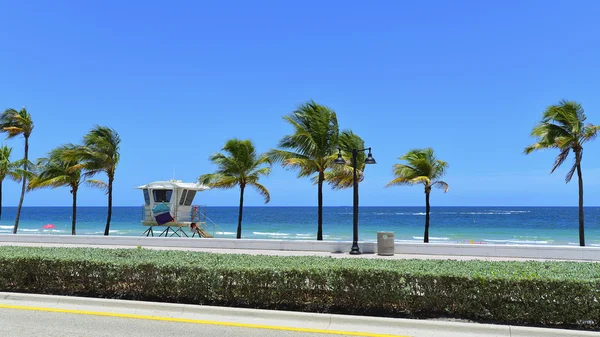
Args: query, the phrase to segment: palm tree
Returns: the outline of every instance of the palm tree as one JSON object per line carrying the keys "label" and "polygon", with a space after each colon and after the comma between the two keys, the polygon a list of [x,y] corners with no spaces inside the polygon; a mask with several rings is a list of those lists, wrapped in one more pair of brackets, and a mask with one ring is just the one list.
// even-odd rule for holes
{"label": "palm tree", "polygon": [[103,172],[107,175],[108,180],[108,184],[98,181],[93,182],[95,186],[106,188],[108,196],[108,208],[107,221],[104,233],[105,236],[109,235],[110,225],[112,214],[112,194],[115,172],[119,162],[120,156],[119,149],[121,140],[118,134],[115,130],[105,126],[97,126],[90,130],[84,137],[82,146],[77,146],[63,154],[66,160],[78,162],[82,163],[87,175],[90,176]]}
{"label": "palm tree", "polygon": [[444,175],[448,165],[445,161],[440,160],[435,157],[433,148],[426,148],[424,149],[414,149],[409,151],[398,159],[406,162],[406,164],[394,164],[394,174],[396,178],[389,182],[386,187],[398,185],[408,185],[423,184],[426,197],[426,212],[424,238],[424,243],[429,243],[430,207],[430,195],[432,187],[444,188],[444,192],[448,192],[449,186],[445,181],[438,180]]}
{"label": "palm tree", "polygon": [[[30,163],[28,159],[29,145],[28,141],[34,126],[31,116],[24,107],[20,110],[10,109],[5,110],[0,117],[0,132],[6,132],[8,139],[23,135],[25,140],[24,149],[24,157],[22,162],[23,166],[23,172],[28,172]],[[13,230],[13,234],[17,233],[19,221],[27,183],[27,176],[25,175],[22,180],[22,187],[20,199],[17,211]]]}
{"label": "palm tree", "polygon": [[12,151],[11,147],[4,145],[0,146],[0,220],[2,215],[2,186],[6,176],[15,181],[20,182],[22,178],[18,168],[19,162],[10,162],[10,156]]}
{"label": "palm tree", "polygon": [[583,144],[597,136],[600,126],[595,126],[591,124],[584,124],[586,117],[583,109],[581,105],[574,101],[561,100],[557,105],[553,105],[547,108],[543,114],[540,123],[533,128],[531,135],[537,138],[537,142],[525,148],[524,153],[527,154],[537,150],[553,148],[561,150],[553,165],[551,173],[555,171],[567,158],[571,150],[573,151],[575,158],[573,165],[567,174],[565,180],[567,184],[572,178],[575,171],[577,171],[579,192],[579,232],[580,246],[585,246],[584,227],[583,190],[583,181],[582,177],[581,164],[583,152]]}
{"label": "palm tree", "polygon": [[102,185],[104,183],[93,180],[85,180],[84,178],[89,175],[83,169],[83,164],[67,157],[65,154],[75,149],[74,145],[64,145],[52,150],[47,157],[38,159],[38,174],[29,182],[29,189],[48,188],[55,188],[64,186],[68,186],[72,195],[72,235],[76,235],[77,196],[78,188],[84,181],[92,186]]}
{"label": "palm tree", "polygon": [[[342,156],[346,161],[346,165],[335,165],[325,172],[325,180],[334,190],[338,190],[353,187],[353,174],[354,164],[352,160],[352,152],[342,150]],[[355,134],[350,130],[344,130],[339,137],[339,145],[341,149],[364,149],[364,142],[361,137]],[[359,183],[363,181],[364,177],[365,161],[366,156],[363,151],[359,151],[357,155],[357,180]]]}
{"label": "palm tree", "polygon": [[301,105],[289,115],[283,118],[294,127],[294,133],[283,137],[278,144],[278,148],[268,152],[274,162],[281,162],[285,169],[299,168],[298,177],[307,177],[316,174],[313,180],[318,184],[318,221],[317,240],[323,240],[322,218],[323,204],[323,184],[326,170],[334,165],[335,156],[337,149],[339,134],[339,128],[336,113],[327,107],[312,101]]}
{"label": "palm tree", "polygon": [[[262,185],[258,183],[260,177],[268,175],[271,171],[270,167],[271,163],[270,157],[266,154],[257,154],[254,146],[250,140],[229,139],[226,143],[222,150],[226,152],[213,154],[209,159],[218,166],[216,173],[201,175],[198,180],[209,187],[227,189],[232,188],[236,186],[240,186],[240,198],[237,233],[236,238],[241,239],[244,191],[247,186],[253,186],[264,198],[267,204],[270,200],[270,195],[267,189]],[[270,165],[263,168],[264,164]]]}

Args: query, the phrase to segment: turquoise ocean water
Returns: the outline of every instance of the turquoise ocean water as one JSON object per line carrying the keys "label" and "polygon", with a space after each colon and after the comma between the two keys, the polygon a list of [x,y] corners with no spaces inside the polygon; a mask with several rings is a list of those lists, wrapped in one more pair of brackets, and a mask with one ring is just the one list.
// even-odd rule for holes
{"label": "turquoise ocean water", "polygon": [[[578,245],[578,209],[574,207],[432,207],[431,214],[430,242],[501,244]],[[317,207],[246,207],[244,211],[243,238],[278,239],[316,239]],[[423,207],[360,207],[359,220],[359,239],[376,241],[377,231],[393,231],[398,242],[422,242],[425,216]],[[24,207],[20,219],[19,234],[71,234],[71,207]],[[325,207],[323,224],[325,240],[352,240],[352,207]],[[142,207],[114,207],[111,225],[111,235],[139,236],[146,228],[141,225]],[[106,220],[106,207],[79,207],[78,212],[77,234],[85,235],[102,235]],[[219,225],[216,237],[234,238],[237,225],[237,207],[208,207],[207,216]],[[590,246],[600,246],[600,207],[585,207],[586,244]],[[12,233],[16,207],[4,207],[0,227],[0,233]],[[41,229],[47,223],[55,225],[55,229]]]}

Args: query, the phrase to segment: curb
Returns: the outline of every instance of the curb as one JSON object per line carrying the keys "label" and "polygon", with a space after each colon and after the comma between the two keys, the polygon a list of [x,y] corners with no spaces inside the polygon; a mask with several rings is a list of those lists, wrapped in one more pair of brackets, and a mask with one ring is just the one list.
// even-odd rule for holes
{"label": "curb", "polygon": [[543,336],[547,337],[560,336],[599,336],[598,332],[488,324],[395,318],[384,318],[378,317],[312,313],[270,310],[169,303],[106,299],[50,295],[0,292],[0,303],[9,303],[23,305],[35,303],[39,306],[51,308],[75,307],[80,310],[84,308],[90,311],[89,307],[94,307],[96,312],[100,310],[121,313],[142,313],[174,317],[187,317],[224,322],[256,324],[265,324],[273,326],[307,328],[327,330],[366,331],[375,333],[398,334],[417,336],[443,335],[448,336],[495,336],[520,337]]}

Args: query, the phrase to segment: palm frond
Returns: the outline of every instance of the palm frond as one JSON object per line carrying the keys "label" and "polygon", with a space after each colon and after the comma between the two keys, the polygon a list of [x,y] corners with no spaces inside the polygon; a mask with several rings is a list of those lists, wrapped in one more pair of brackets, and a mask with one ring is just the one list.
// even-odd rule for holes
{"label": "palm frond", "polygon": [[35,177],[29,180],[28,186],[28,190],[31,190],[45,188],[56,188],[66,186],[70,186],[72,182],[65,176],[59,176],[46,179],[39,179],[39,177]]}
{"label": "palm frond", "polygon": [[282,162],[282,166],[286,169],[299,169],[298,177],[306,177],[318,172],[320,172],[321,168],[319,164],[313,160],[309,159],[295,158],[290,158]]}
{"label": "palm frond", "polygon": [[7,133],[7,138],[13,138],[17,136],[22,135],[27,138],[31,133],[33,129],[34,125],[31,116],[28,112],[26,108],[23,108],[18,111],[14,109],[6,109],[0,116],[0,132],[4,132]]}
{"label": "palm frond", "polygon": [[105,192],[106,193],[108,193],[108,184],[99,180],[89,179],[84,181],[84,184],[88,186],[88,187],[97,188]]}
{"label": "palm frond", "polygon": [[265,204],[270,202],[270,195],[268,190],[262,185],[257,182],[252,182],[248,184],[256,189],[259,193],[264,198],[265,202]]}
{"label": "palm frond", "polygon": [[263,168],[259,168],[249,173],[248,176],[250,177],[254,176],[254,177],[258,178],[261,176],[266,176],[270,174],[271,172],[271,167],[261,167]]}
{"label": "palm frond", "polygon": [[437,181],[433,183],[432,186],[443,189],[445,193],[448,192],[449,188],[449,186],[446,182],[442,181]]}
{"label": "palm frond", "polygon": [[226,143],[221,152],[211,155],[210,159],[217,167],[215,172],[199,176],[198,181],[207,186],[214,188],[228,189],[237,186],[244,186],[248,184],[257,187],[259,190],[265,187],[258,183],[259,177],[269,175],[271,171],[270,166],[274,157],[268,154],[258,154],[251,140],[229,139]]}
{"label": "palm frond", "polygon": [[[339,166],[325,172],[325,181],[331,186],[333,190],[338,190],[353,187],[354,183],[353,175],[354,173],[354,168],[349,164],[347,165],[337,165]],[[364,179],[364,174],[362,171],[357,169],[357,182],[361,183]],[[313,181],[315,184],[318,177],[313,177],[315,178]]]}
{"label": "palm frond", "polygon": [[120,145],[121,139],[117,132],[113,129],[103,126],[96,126],[83,137],[83,145],[66,144],[62,155],[65,160],[71,160],[82,164],[85,171],[92,172],[105,172],[109,177],[113,176],[120,160]]}
{"label": "palm frond", "polygon": [[575,156],[573,164],[570,170],[567,174],[565,178],[565,182],[567,183],[570,182],[578,166],[580,165],[582,157],[582,150],[575,152]]}
{"label": "palm frond", "polygon": [[534,127],[531,135],[537,138],[537,142],[530,146],[525,148],[525,153],[528,154],[535,150],[549,148],[555,148],[561,150],[555,161],[552,168],[551,173],[561,166],[568,157],[572,149],[575,154],[575,158],[574,163],[564,179],[567,183],[571,180],[575,171],[581,162],[582,156],[583,143],[593,139],[598,135],[599,128],[591,124],[585,124],[586,117],[582,106],[576,102],[563,99],[558,104],[550,106],[544,111],[540,123]]}
{"label": "palm frond", "polygon": [[414,185],[415,183],[409,179],[408,179],[404,177],[396,177],[391,181],[387,183],[385,187],[397,186],[402,185]]}
{"label": "palm frond", "polygon": [[583,143],[587,141],[594,140],[597,136],[600,131],[600,126],[596,126],[592,124],[587,124],[584,128],[582,135],[581,143]]}
{"label": "palm frond", "polygon": [[[433,148],[427,148],[423,149],[412,149],[399,158],[399,159],[407,163],[394,164],[394,172],[395,178],[386,185],[386,187],[398,185],[407,185],[422,184],[427,188],[436,183],[435,180],[445,175],[448,163],[436,158]],[[438,182],[445,188],[448,186],[445,182]]]}
{"label": "palm frond", "polygon": [[267,155],[271,158],[271,162],[276,163],[280,163],[288,159],[294,158],[303,159],[309,159],[307,156],[300,154],[294,152],[277,149],[273,149],[269,151],[268,150]]}
{"label": "palm frond", "polygon": [[332,164],[331,156],[337,153],[337,149],[339,138],[339,130],[337,116],[334,111],[327,107],[312,101],[301,104],[295,111],[284,117],[285,121],[292,125],[294,129],[294,133],[284,136],[280,141],[278,145],[279,149],[269,151],[269,155],[274,162],[281,162],[284,168],[289,169],[299,169],[298,177],[309,177],[315,173],[323,172]]}
{"label": "palm frond", "polygon": [[551,171],[552,174],[559,166],[561,166],[564,161],[565,161],[569,154],[571,149],[570,147],[565,147],[567,148],[563,148],[557,157]]}

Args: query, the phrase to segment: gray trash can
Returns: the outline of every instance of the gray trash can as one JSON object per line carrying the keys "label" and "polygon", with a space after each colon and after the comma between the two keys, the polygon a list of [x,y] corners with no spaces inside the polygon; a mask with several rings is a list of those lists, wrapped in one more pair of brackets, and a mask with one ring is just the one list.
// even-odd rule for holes
{"label": "gray trash can", "polygon": [[377,247],[378,255],[389,256],[394,255],[394,232],[377,232]]}

